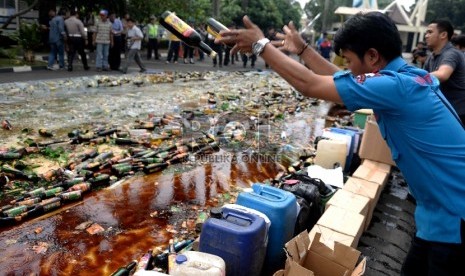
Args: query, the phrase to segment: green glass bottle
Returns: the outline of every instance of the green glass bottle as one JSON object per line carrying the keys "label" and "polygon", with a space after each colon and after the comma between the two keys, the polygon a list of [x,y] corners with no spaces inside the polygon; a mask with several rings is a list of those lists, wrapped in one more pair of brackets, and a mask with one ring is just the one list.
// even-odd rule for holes
{"label": "green glass bottle", "polygon": [[169,165],[166,163],[154,163],[156,164],[151,164],[143,168],[144,172],[144,173],[149,174],[157,172],[162,170],[166,168]]}
{"label": "green glass bottle", "polygon": [[77,191],[74,191],[63,193],[59,195],[59,198],[64,201],[72,201],[81,199],[82,195],[80,190],[75,190]]}
{"label": "green glass bottle", "polygon": [[119,268],[110,275],[113,276],[127,276],[131,275],[133,271],[137,266],[138,262],[137,260],[133,260],[128,264]]}

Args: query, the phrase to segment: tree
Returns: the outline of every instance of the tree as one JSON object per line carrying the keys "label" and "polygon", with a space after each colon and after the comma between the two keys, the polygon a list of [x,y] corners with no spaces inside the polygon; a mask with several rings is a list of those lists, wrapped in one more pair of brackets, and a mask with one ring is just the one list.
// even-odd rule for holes
{"label": "tree", "polygon": [[220,20],[226,25],[233,23],[239,26],[242,26],[242,17],[247,14],[263,31],[269,27],[274,27],[279,29],[285,24],[292,20],[299,28],[302,11],[298,3],[292,4],[287,0],[256,0],[252,1],[242,0],[226,0],[222,2]]}
{"label": "tree", "polygon": [[435,19],[446,19],[450,21],[455,28],[465,32],[465,9],[463,8],[465,5],[465,0],[429,0],[428,5],[426,17],[425,19],[426,23],[430,22]]}
{"label": "tree", "polygon": [[12,21],[17,17],[27,13],[28,12],[34,8],[39,2],[39,0],[34,0],[30,3],[28,3],[28,6],[24,9],[12,15],[4,22],[0,28],[0,33],[3,29],[4,31]]}

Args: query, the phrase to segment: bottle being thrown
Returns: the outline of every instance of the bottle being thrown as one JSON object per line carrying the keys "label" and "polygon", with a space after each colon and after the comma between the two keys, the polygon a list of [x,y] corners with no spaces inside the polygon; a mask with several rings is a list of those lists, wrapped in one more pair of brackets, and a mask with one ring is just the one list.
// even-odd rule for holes
{"label": "bottle being thrown", "polygon": [[159,21],[161,25],[181,40],[188,45],[192,47],[196,47],[200,49],[212,58],[213,58],[218,54],[210,48],[206,43],[202,41],[201,35],[190,26],[181,19],[173,12],[169,11],[165,11],[160,17]]}

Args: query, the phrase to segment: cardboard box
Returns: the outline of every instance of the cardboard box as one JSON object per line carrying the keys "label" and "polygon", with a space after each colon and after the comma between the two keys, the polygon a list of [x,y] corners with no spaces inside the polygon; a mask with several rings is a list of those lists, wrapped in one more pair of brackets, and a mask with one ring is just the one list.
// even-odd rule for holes
{"label": "cardboard box", "polygon": [[389,173],[379,170],[375,168],[371,168],[363,164],[362,163],[355,171],[352,175],[352,177],[357,178],[363,179],[377,184],[377,185],[381,186],[381,190],[384,189],[384,188],[387,183],[389,177]]}
{"label": "cardboard box", "polygon": [[351,211],[362,215],[366,217],[368,213],[370,205],[370,198],[357,194],[351,192],[343,189],[336,190],[336,192],[325,205],[325,210],[327,210],[331,205],[346,209]]}
{"label": "cardboard box", "polygon": [[390,149],[387,145],[386,141],[382,137],[378,125],[375,121],[371,120],[367,120],[359,151],[359,157],[362,159],[367,159],[387,164],[394,166],[396,165],[392,158]]}
{"label": "cardboard box", "polygon": [[334,242],[338,242],[353,248],[357,248],[357,244],[355,240],[355,237],[343,234],[320,225],[316,224],[311,230],[309,234],[310,240],[314,240],[315,238],[316,233],[320,233],[321,237],[320,238],[320,242],[324,244],[330,248],[334,248]]}
{"label": "cardboard box", "polygon": [[343,189],[350,192],[367,197],[370,199],[368,214],[366,217],[366,220],[364,230],[366,230],[370,224],[374,209],[378,201],[381,189],[381,186],[373,182],[368,181],[360,178],[349,177],[345,183]]}
{"label": "cardboard box", "polygon": [[388,164],[383,163],[367,159],[363,159],[361,164],[371,169],[376,169],[385,172],[389,174],[391,171],[392,166]]}
{"label": "cardboard box", "polygon": [[350,236],[354,237],[354,243],[356,247],[360,238],[363,232],[365,225],[365,216],[349,210],[335,206],[330,206],[323,214],[317,222],[316,225],[322,226],[337,232]]}
{"label": "cardboard box", "polygon": [[365,257],[357,266],[357,263],[361,253],[357,250],[340,243],[334,241],[334,248],[331,248],[320,242],[320,233],[316,233],[314,239],[310,240],[308,233],[304,231],[284,245],[288,254],[286,262],[285,269],[275,273],[274,276],[311,276],[315,275],[320,276],[358,276],[364,274],[366,262]]}

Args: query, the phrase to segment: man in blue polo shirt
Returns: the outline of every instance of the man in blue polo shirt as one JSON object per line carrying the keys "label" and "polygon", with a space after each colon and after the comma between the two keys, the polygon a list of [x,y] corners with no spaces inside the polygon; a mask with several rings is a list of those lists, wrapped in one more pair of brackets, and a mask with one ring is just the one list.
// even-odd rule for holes
{"label": "man in blue polo shirt", "polygon": [[[277,35],[280,40],[271,43],[248,17],[243,18],[245,29],[221,32],[222,38],[216,39],[218,43],[236,43],[232,51],[250,52],[262,57],[266,63],[305,96],[312,97],[343,104],[352,111],[362,108],[370,108],[374,110],[381,132],[390,147],[393,158],[405,177],[417,204],[415,215],[417,231],[402,269],[401,275],[463,275],[463,263],[465,254],[465,132],[455,111],[440,91],[438,79],[421,69],[407,64],[401,57],[402,45],[399,34],[394,22],[385,15],[378,12],[357,14],[346,21],[334,37],[334,50],[347,60],[350,72],[338,72],[339,68],[324,59],[302,39],[292,23],[283,27],[284,33]],[[283,54],[280,49],[299,55],[305,65]]]}

